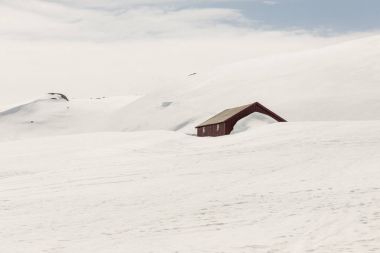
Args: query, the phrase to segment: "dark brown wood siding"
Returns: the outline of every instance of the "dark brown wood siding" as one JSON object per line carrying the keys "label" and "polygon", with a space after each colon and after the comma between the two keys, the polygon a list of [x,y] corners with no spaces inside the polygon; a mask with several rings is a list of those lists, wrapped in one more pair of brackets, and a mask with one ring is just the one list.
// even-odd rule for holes
{"label": "dark brown wood siding", "polygon": [[[226,123],[220,123],[218,124],[210,125],[197,128],[197,136],[203,137],[207,136],[214,137],[219,136],[226,135],[225,124]],[[219,128],[218,126],[219,124]]]}

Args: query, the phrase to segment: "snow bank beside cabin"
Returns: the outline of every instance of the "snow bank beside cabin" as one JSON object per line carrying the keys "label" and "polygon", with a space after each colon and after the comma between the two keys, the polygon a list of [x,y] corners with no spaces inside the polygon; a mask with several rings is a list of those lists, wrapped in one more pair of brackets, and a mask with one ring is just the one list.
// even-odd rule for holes
{"label": "snow bank beside cabin", "polygon": [[256,113],[251,114],[244,118],[238,121],[234,127],[233,132],[232,130],[231,134],[234,134],[242,132],[255,128],[268,125],[269,124],[277,123],[278,122],[274,119],[264,114],[259,113],[255,112]]}

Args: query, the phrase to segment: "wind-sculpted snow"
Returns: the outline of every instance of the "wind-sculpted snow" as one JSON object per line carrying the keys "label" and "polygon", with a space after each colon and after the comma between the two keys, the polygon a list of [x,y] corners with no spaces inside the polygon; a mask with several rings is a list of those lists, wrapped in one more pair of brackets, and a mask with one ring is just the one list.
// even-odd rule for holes
{"label": "wind-sculpted snow", "polygon": [[[165,90],[146,96],[135,103],[126,106],[123,112],[131,117],[125,118],[126,130],[176,129],[179,124],[189,122],[181,127],[181,131],[189,133],[194,132],[193,127],[225,109],[247,104],[258,101],[289,121],[311,121],[360,120],[380,120],[380,62],[380,36],[366,38],[347,42],[319,49],[252,59],[219,68],[210,73],[199,73],[195,76],[187,77],[187,81]],[[163,110],[159,105],[164,101],[172,101],[171,106]],[[139,114],[133,113],[137,110],[143,112]]]}
{"label": "wind-sculpted snow", "polygon": [[[3,117],[4,113],[0,114],[0,140],[7,140],[52,135],[108,131],[169,130],[191,134],[195,133],[195,126],[225,109],[252,103],[258,101],[288,121],[380,120],[380,63],[380,36],[370,37],[341,43],[323,48],[300,52],[274,55],[253,59],[224,66],[209,73],[197,73],[197,75],[185,76],[183,81],[171,86],[159,81],[151,83],[151,87],[144,96],[133,96],[93,99],[70,99],[68,110],[63,108],[51,113],[52,103],[32,110],[27,114],[14,113],[21,108],[17,107],[5,113],[10,117]],[[35,106],[30,104],[26,109]],[[43,116],[35,118],[37,114]]]}
{"label": "wind-sculpted snow", "polygon": [[218,138],[197,138],[176,132],[156,131],[125,133],[98,133],[33,139],[0,143],[0,252],[49,252],[53,253],[92,252],[255,252],[259,253],[278,252],[380,252],[380,173],[380,121],[365,122],[287,123],[258,126],[253,130]]}
{"label": "wind-sculpted snow", "polygon": [[[152,83],[152,91],[143,96],[78,99],[68,94],[69,101],[45,97],[0,112],[0,252],[25,253],[41,253],[153,252],[256,253],[282,252],[291,253],[380,252],[380,99],[379,36],[308,51],[254,59],[220,68],[213,72],[187,76],[185,81],[174,86]],[[256,101],[260,102],[291,123],[276,123],[259,114],[254,114],[238,122],[233,135],[216,138],[198,138],[194,136],[194,126],[226,108],[248,104]]]}
{"label": "wind-sculpted snow", "polygon": [[55,95],[51,95],[11,108],[0,113],[0,141],[37,137],[78,133],[84,133],[104,131],[120,131],[124,128],[119,124],[115,124],[115,121],[119,119],[121,115],[115,113],[128,104],[140,98],[140,96],[132,96],[114,97],[108,98],[104,97],[100,97],[85,99],[73,99],[69,101],[62,99],[57,100]]}

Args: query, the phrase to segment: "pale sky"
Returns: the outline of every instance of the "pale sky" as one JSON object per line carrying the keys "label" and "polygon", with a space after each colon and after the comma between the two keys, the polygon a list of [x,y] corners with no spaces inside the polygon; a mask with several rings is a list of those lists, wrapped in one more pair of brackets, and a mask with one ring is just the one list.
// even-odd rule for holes
{"label": "pale sky", "polygon": [[301,30],[330,36],[344,33],[377,31],[380,27],[380,2],[376,0],[204,0],[102,0],[0,0],[0,37],[6,37],[36,39],[42,38],[99,40],[106,39],[134,39],[144,37],[172,37],[201,35],[212,33],[223,33],[241,30],[248,31],[262,30],[289,31]]}
{"label": "pale sky", "polygon": [[238,0],[234,1],[226,1],[219,3],[211,3],[201,4],[204,6],[215,6],[227,8],[234,8],[240,10],[243,15],[251,20],[257,21],[258,25],[262,25],[268,29],[294,29],[299,28],[309,30],[318,30],[322,32],[335,33],[345,33],[358,31],[362,32],[376,30],[380,29],[380,21],[379,17],[380,9],[380,1],[376,0],[273,0],[263,1]]}
{"label": "pale sky", "polygon": [[107,96],[150,92],[153,83],[158,89],[170,83],[182,83],[184,77],[193,72],[206,72],[223,65],[254,58],[317,48],[343,41],[378,34],[380,21],[378,17],[380,2],[375,0],[184,0],[0,0],[0,67],[2,71],[0,78],[0,106],[40,96],[48,92],[63,92],[71,96]]}

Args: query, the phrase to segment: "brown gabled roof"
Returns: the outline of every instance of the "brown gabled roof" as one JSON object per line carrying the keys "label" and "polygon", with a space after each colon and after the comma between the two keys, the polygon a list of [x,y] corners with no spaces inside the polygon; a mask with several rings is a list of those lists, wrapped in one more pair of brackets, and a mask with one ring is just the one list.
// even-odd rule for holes
{"label": "brown gabled roof", "polygon": [[195,127],[197,128],[205,126],[210,125],[216,124],[224,122],[234,116],[238,113],[255,104],[255,103],[251,104],[238,107],[227,109],[223,111],[211,118],[197,126]]}

